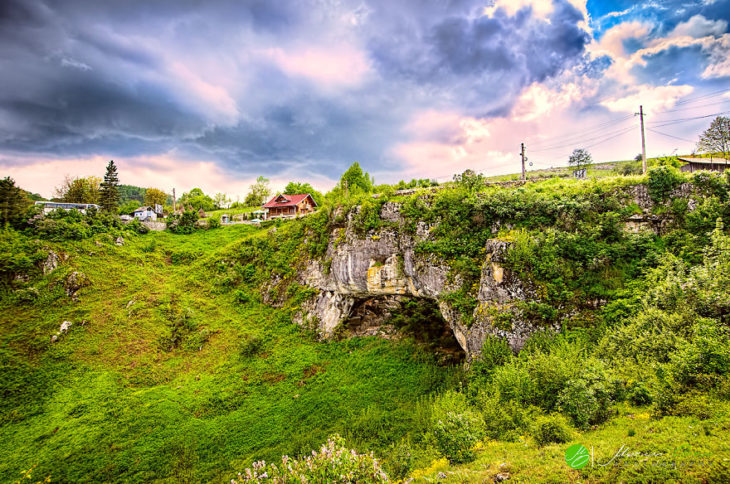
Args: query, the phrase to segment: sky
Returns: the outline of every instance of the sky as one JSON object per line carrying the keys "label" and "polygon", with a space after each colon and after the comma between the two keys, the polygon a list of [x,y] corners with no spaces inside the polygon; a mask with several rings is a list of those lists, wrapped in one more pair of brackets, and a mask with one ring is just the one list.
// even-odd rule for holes
{"label": "sky", "polygon": [[416,178],[434,178],[443,181],[468,168],[490,175],[519,172],[521,143],[525,144],[529,170],[565,165],[573,148],[586,148],[597,162],[632,158],[642,150],[637,110],[644,105],[648,157],[693,152],[698,137],[716,115],[730,114],[730,0],[604,1],[560,0],[296,0],[199,1],[187,0],[1,0],[0,5],[0,176],[12,176],[21,187],[49,197],[66,176],[103,176],[106,163],[114,158],[122,183],[185,192],[195,187],[243,198],[257,175],[268,177],[276,190],[293,180],[306,182],[328,191],[355,160],[381,184]]}

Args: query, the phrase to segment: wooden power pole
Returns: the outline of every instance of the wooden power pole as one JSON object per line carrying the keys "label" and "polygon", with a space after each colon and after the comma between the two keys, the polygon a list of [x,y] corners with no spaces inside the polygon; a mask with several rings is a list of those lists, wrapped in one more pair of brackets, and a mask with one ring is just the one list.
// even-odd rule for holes
{"label": "wooden power pole", "polygon": [[642,166],[643,174],[647,173],[646,149],[645,146],[645,139],[644,120],[643,105],[640,105],[640,109],[639,113],[637,113],[640,117],[641,134],[642,146]]}
{"label": "wooden power pole", "polygon": [[177,212],[176,211],[176,197],[175,188],[173,188],[173,213]]}
{"label": "wooden power pole", "polygon": [[522,180],[526,180],[525,161],[525,150],[524,143],[521,143],[521,162]]}

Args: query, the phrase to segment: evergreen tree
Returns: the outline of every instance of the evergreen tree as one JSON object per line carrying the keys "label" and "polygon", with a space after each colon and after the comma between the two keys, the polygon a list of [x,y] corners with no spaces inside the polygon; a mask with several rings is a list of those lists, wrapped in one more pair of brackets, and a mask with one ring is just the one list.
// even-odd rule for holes
{"label": "evergreen tree", "polygon": [[16,186],[14,180],[9,177],[0,180],[0,220],[3,226],[7,228],[10,224],[15,222],[22,218],[30,203],[23,190]]}
{"label": "evergreen tree", "polygon": [[120,201],[120,197],[118,188],[119,184],[117,169],[112,159],[107,166],[104,180],[101,184],[100,195],[100,204],[103,210],[110,212],[116,213]]}

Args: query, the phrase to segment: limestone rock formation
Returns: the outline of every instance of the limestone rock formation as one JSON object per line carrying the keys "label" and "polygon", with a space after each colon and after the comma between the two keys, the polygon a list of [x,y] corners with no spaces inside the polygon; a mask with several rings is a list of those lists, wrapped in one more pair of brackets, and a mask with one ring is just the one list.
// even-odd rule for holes
{"label": "limestone rock formation", "polygon": [[[506,339],[514,349],[520,349],[528,336],[538,328],[517,320],[511,329],[497,329],[487,308],[501,309],[510,307],[514,301],[530,299],[534,295],[502,265],[509,243],[498,239],[489,240],[485,248],[486,257],[482,267],[477,299],[478,305],[471,318],[466,318],[450,304],[445,296],[461,287],[462,280],[451,272],[447,262],[434,255],[419,253],[416,246],[430,237],[429,227],[420,222],[414,233],[404,230],[399,204],[388,202],[382,206],[381,219],[389,223],[387,227],[368,234],[357,233],[354,220],[358,208],[348,213],[346,225],[331,232],[328,248],[323,258],[310,260],[305,270],[300,272],[299,283],[318,290],[317,294],[302,305],[294,319],[301,324],[317,326],[323,336],[330,337],[341,324],[353,316],[352,311],[364,301],[376,298],[409,298],[428,299],[436,302],[443,317],[449,325],[456,339],[469,358],[479,354],[485,338],[491,333]],[[368,330],[363,334],[388,334],[373,322],[375,312],[371,310],[370,315],[356,315]]]}

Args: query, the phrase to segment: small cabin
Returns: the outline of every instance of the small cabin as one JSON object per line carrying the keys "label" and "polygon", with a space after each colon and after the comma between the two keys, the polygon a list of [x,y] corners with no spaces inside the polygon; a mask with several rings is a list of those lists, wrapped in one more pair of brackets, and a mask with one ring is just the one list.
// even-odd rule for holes
{"label": "small cabin", "polygon": [[681,171],[690,173],[701,170],[712,171],[723,171],[729,168],[730,166],[727,159],[723,158],[706,158],[684,157],[678,157],[677,159],[685,164],[680,167]]}
{"label": "small cabin", "polygon": [[157,215],[153,207],[148,206],[144,206],[136,209],[133,213],[134,218],[141,221],[157,221]]}
{"label": "small cabin", "polygon": [[262,207],[268,210],[268,218],[278,217],[291,218],[310,213],[314,211],[317,205],[310,194],[278,194]]}

